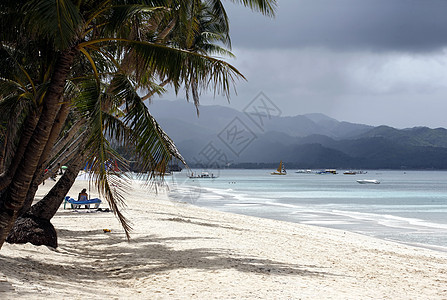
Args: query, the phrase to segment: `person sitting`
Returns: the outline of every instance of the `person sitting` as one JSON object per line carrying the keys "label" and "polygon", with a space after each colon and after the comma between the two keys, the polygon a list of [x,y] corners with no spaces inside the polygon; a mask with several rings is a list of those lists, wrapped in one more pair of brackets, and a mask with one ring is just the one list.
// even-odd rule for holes
{"label": "person sitting", "polygon": [[87,195],[86,190],[85,188],[79,193],[78,197],[78,201],[84,201],[88,200],[88,193]]}
{"label": "person sitting", "polygon": [[[79,193],[78,197],[78,201],[87,201],[88,199],[88,193],[87,195],[86,190],[85,188]],[[88,208],[88,205],[85,205],[85,208]]]}

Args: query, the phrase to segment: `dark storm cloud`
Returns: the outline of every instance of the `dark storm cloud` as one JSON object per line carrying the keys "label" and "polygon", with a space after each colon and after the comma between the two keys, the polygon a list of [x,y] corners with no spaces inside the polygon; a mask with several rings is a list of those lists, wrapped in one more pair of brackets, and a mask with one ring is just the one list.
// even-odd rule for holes
{"label": "dark storm cloud", "polygon": [[[229,61],[245,75],[248,81],[237,82],[237,94],[232,95],[230,106],[241,110],[249,104],[255,96],[262,92],[280,108],[284,115],[292,116],[307,113],[322,113],[340,120],[376,125],[384,124],[400,128],[416,126],[447,127],[447,46],[447,0],[280,0],[276,19],[270,19],[241,6],[231,4],[231,0],[225,1],[231,22],[230,26],[234,52],[237,58]],[[212,93],[202,95],[201,103],[227,105],[227,99],[220,97],[214,98]]]}
{"label": "dark storm cloud", "polygon": [[360,49],[364,50],[403,51],[428,51],[437,50],[447,45],[447,1],[440,0],[292,0],[279,0],[279,6],[276,19],[270,19],[240,6],[234,6],[227,2],[227,8],[231,23],[231,34],[234,47],[266,48],[324,47],[341,50],[345,49],[349,50]]}

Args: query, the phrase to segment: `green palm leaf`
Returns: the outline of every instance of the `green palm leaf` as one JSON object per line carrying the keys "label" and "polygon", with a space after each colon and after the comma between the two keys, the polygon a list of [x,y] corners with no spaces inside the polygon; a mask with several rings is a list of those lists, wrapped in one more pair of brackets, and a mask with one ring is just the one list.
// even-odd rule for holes
{"label": "green palm leaf", "polygon": [[[277,0],[230,0],[231,2],[243,4],[245,6],[249,7],[254,10],[258,11],[268,16],[274,16],[277,4]],[[216,1],[220,1],[218,0],[209,0],[213,2]]]}
{"label": "green palm leaf", "polygon": [[30,30],[35,32],[42,36],[54,41],[55,46],[59,49],[64,49],[72,46],[79,32],[77,32],[82,20],[78,9],[71,0],[35,0],[27,2],[23,9],[27,24]]}

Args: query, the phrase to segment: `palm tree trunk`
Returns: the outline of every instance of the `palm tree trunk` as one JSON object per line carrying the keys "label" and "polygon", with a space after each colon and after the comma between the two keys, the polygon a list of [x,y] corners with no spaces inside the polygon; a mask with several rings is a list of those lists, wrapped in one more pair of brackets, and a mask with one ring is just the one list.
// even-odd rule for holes
{"label": "palm tree trunk", "polygon": [[[2,158],[0,162],[0,173],[5,172],[5,168],[7,167],[7,163],[11,164],[10,159],[19,151],[24,150],[34,129],[37,124],[38,119],[35,115],[24,120],[27,122],[36,120],[32,126],[29,127],[30,123],[26,123],[28,128],[33,129],[28,131],[28,135],[24,132],[20,133],[21,143],[16,149],[15,139],[19,130],[20,126],[17,121],[21,118],[20,117],[24,110],[23,108],[19,108],[21,109],[16,109],[12,115],[9,115],[9,118],[6,131],[4,129],[4,140],[2,152]],[[29,115],[33,115],[34,111]]]}
{"label": "palm tree trunk", "polygon": [[7,189],[2,195],[0,201],[0,249],[3,244],[16,219],[17,211],[22,207],[32,180],[49,137],[58,111],[59,100],[62,98],[65,82],[68,77],[74,59],[75,49],[69,49],[60,54],[56,63],[49,87],[46,94],[42,111],[39,121],[32,135],[22,159],[12,180]]}
{"label": "palm tree trunk", "polygon": [[65,197],[71,188],[79,172],[81,167],[84,163],[84,158],[80,154],[68,167],[62,176],[55,185],[45,197],[37,203],[30,208],[26,215],[32,215],[32,216],[44,219],[49,220],[55,215],[62,202],[63,202]]}
{"label": "palm tree trunk", "polygon": [[14,243],[21,244],[30,242],[35,245],[44,245],[56,248],[58,244],[56,230],[50,221],[57,211],[64,200],[64,196],[69,192],[79,172],[84,160],[80,154],[68,167],[63,175],[44,198],[34,205],[26,212],[22,216],[18,217],[6,240],[9,243]]}
{"label": "palm tree trunk", "polygon": [[44,167],[42,166],[47,160],[48,162],[48,157],[58,138],[62,130],[70,110],[70,105],[67,103],[63,103],[59,111],[56,119],[52,127],[52,128],[51,132],[44,149],[40,158],[38,166],[42,169]]}
{"label": "palm tree trunk", "polygon": [[45,164],[48,160],[49,154],[61,132],[64,125],[70,109],[70,105],[68,103],[64,103],[60,108],[56,119],[54,123],[49,137],[45,147],[43,151],[34,176],[27,194],[23,205],[18,212],[18,216],[19,216],[28,210],[31,206],[39,186],[42,182],[44,177]]}
{"label": "palm tree trunk", "polygon": [[28,144],[39,121],[40,114],[34,111],[33,110],[28,117],[23,131],[21,135],[19,143],[16,149],[12,160],[6,170],[0,177],[0,191],[2,191],[9,186],[22,158],[25,153]]}
{"label": "palm tree trunk", "polygon": [[0,146],[2,147],[0,155],[0,173],[3,173],[4,169],[4,167],[6,156],[6,151],[8,143],[9,143],[8,138],[8,134],[1,133],[4,134],[4,140],[2,145]]}

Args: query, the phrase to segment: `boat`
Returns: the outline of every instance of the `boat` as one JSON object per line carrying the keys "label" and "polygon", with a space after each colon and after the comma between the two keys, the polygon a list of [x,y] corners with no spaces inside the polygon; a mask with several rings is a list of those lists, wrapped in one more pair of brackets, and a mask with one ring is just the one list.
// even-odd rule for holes
{"label": "boat", "polygon": [[287,173],[283,164],[281,160],[279,166],[276,171],[272,172],[271,171],[271,175],[286,175]]}
{"label": "boat", "polygon": [[361,180],[357,180],[358,183],[363,184],[380,184],[380,181],[378,180],[374,180],[376,179],[370,180],[365,179]]}
{"label": "boat", "polygon": [[342,174],[347,175],[355,175],[358,173],[355,171],[346,171]]}
{"label": "boat", "polygon": [[368,173],[360,170],[355,171],[351,170],[347,171],[346,171],[342,174],[349,175],[354,175],[361,174],[365,174]]}
{"label": "boat", "polygon": [[308,174],[312,173],[312,170],[308,169],[306,170],[298,170],[294,172],[297,173],[304,174]]}
{"label": "boat", "polygon": [[328,169],[324,170],[316,171],[316,174],[324,175],[327,174],[338,174],[336,170],[337,169]]}
{"label": "boat", "polygon": [[327,169],[326,168],[325,173],[330,174],[338,174],[336,169]]}
{"label": "boat", "polygon": [[212,173],[211,174],[208,172],[202,171],[204,172],[200,172],[202,173],[195,175],[192,171],[191,175],[187,176],[190,178],[198,178],[213,179],[218,177],[216,176]]}

